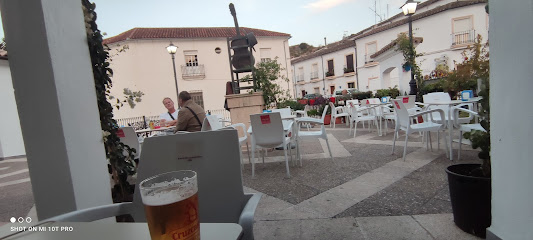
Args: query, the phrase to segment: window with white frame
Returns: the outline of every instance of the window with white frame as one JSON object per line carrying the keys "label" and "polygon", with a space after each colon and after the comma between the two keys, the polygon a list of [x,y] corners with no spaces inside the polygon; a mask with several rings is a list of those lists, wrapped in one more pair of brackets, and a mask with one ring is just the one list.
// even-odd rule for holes
{"label": "window with white frame", "polygon": [[348,84],[347,82],[347,87],[350,88],[355,88],[355,83],[353,82],[349,82]]}
{"label": "window with white frame", "polygon": [[271,60],[271,48],[260,48],[260,56],[261,62],[263,62]]}
{"label": "window with white frame", "polygon": [[311,79],[317,79],[318,77],[318,63],[314,63],[313,65],[312,63]]}
{"label": "window with white frame", "polygon": [[187,67],[198,66],[198,52],[196,51],[184,51],[185,63],[185,64]]}
{"label": "window with white frame", "polygon": [[370,57],[371,55],[377,52],[377,43],[376,41],[372,41],[374,42],[366,43],[366,48],[365,63],[372,62],[373,62]]}
{"label": "window with white frame", "polygon": [[314,89],[314,93],[319,93],[319,87],[315,87]]}
{"label": "window with white frame", "polygon": [[304,69],[303,67],[299,67],[298,70],[297,80],[298,82],[300,81],[304,81]]}
{"label": "window with white frame", "polygon": [[471,15],[469,16],[461,17],[452,19],[452,45],[456,45],[472,43],[475,41],[475,32],[473,28],[473,16]]}

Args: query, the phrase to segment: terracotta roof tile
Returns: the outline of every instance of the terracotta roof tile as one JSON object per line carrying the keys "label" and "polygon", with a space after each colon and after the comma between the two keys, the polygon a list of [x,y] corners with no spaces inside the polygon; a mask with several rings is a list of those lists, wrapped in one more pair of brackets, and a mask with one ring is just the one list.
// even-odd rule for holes
{"label": "terracotta roof tile", "polygon": [[[476,4],[485,3],[488,1],[486,0],[469,0],[467,1],[462,1],[452,2],[426,11],[419,14],[412,15],[412,21],[414,21],[437,14],[451,9],[463,7]],[[377,27],[369,31],[365,32],[367,30],[371,29],[372,27],[366,29],[356,34],[349,36],[354,40],[362,38],[381,32],[403,25],[408,23],[409,19],[407,18],[393,22],[385,22],[389,24],[383,25],[384,23],[372,26]],[[439,0],[431,0],[423,3],[429,2],[428,4],[423,6],[420,3],[420,7],[424,7]],[[398,15],[391,17],[392,18],[396,18]]]}
{"label": "terracotta roof tile", "polygon": [[[396,38],[395,40],[391,41],[392,42],[386,45],[381,49],[375,53],[370,56],[371,58],[375,58],[380,55],[391,49],[395,46],[396,46],[398,42]],[[415,44],[419,44],[423,42],[423,38],[421,37],[414,37],[413,40],[413,45]]]}
{"label": "terracotta roof tile", "polygon": [[[196,28],[134,28],[113,37],[108,38],[103,41],[104,44],[108,44],[122,41],[130,39],[150,39],[173,38],[208,38],[231,37],[236,36],[236,29],[233,27],[200,27]],[[241,35],[246,33],[253,32],[256,37],[270,36],[275,37],[290,37],[290,34],[259,29],[240,27]]]}

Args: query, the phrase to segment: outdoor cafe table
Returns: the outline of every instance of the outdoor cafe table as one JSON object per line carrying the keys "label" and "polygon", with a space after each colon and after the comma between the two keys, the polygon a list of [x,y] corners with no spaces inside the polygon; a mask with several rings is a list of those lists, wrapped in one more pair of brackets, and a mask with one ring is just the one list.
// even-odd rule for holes
{"label": "outdoor cafe table", "polygon": [[151,129],[152,128],[143,129],[135,131],[138,134],[146,133],[155,131],[159,131],[172,130],[176,127],[174,126],[170,126],[168,127],[163,127]]}
{"label": "outdoor cafe table", "polygon": [[[18,226],[32,226],[30,225],[14,224],[8,223],[0,228],[0,239],[11,240],[68,240],[72,239],[83,240],[106,239],[121,240],[146,240],[150,239],[149,229],[147,223],[119,223],[107,221],[99,221],[95,222],[51,222],[40,225],[40,227],[44,227],[45,231],[28,231],[22,232],[8,238],[3,237],[15,233],[12,228]],[[233,223],[200,223],[200,232],[202,240],[235,240],[242,237],[242,228],[239,224]],[[51,231],[56,228],[58,231]]]}
{"label": "outdoor cafe table", "polygon": [[[483,98],[479,97],[475,97],[477,98],[472,98],[468,100],[462,100],[440,101],[432,101],[424,102],[427,106],[428,107],[432,105],[447,106],[448,106],[447,120],[448,128],[448,136],[450,140],[449,142],[451,143],[453,126],[452,109],[453,106],[465,103],[474,103],[474,111],[478,110],[477,109],[476,103],[480,101]],[[449,153],[450,159],[451,160],[453,160],[452,147],[450,143]]]}

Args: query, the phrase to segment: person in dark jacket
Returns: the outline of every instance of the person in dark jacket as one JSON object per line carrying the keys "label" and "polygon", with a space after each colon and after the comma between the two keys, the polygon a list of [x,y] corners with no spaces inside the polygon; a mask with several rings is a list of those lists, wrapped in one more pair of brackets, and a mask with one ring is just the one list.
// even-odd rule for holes
{"label": "person in dark jacket", "polygon": [[193,101],[191,100],[191,96],[187,91],[183,91],[179,93],[178,99],[178,103],[181,108],[178,113],[178,117],[175,132],[180,131],[185,131],[192,132],[201,131],[202,125],[206,115],[204,109]]}

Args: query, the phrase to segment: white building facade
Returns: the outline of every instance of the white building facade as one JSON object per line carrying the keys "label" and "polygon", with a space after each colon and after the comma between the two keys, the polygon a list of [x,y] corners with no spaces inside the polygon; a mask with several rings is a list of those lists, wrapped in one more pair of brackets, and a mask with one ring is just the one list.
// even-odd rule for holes
{"label": "white building facade", "polygon": [[292,61],[296,93],[297,98],[301,98],[306,94],[315,93],[319,93],[325,96],[333,95],[335,91],[350,88],[357,88],[357,84],[355,70],[355,45],[353,41],[346,39],[341,41],[329,44],[324,48],[310,54],[293,59]]}
{"label": "white building facade", "polygon": [[[135,28],[104,41],[111,49],[110,54],[113,55],[111,65],[114,72],[112,79],[114,84],[110,95],[121,97],[124,87],[134,91],[141,91],[145,94],[140,102],[132,109],[126,105],[118,110],[114,110],[115,118],[120,118],[158,115],[165,111],[162,101],[164,97],[170,97],[177,107],[177,96],[171,56],[165,48],[172,42],[178,49],[175,56],[176,73],[179,91],[189,91],[194,101],[203,106],[205,110],[223,110],[226,92],[226,82],[231,81],[231,75],[229,62],[227,38],[236,36],[235,28],[227,27],[216,28]],[[254,33],[258,41],[253,53],[256,63],[266,59],[276,59],[283,69],[280,74],[290,79],[288,83],[280,79],[276,81],[282,88],[292,93],[292,82],[289,48],[289,34],[241,27],[241,34],[250,32]],[[125,51],[115,55],[116,51],[126,45],[129,47]],[[244,77],[247,73],[240,73],[239,78]]]}
{"label": "white building facade", "polygon": [[[441,0],[429,0],[418,5],[417,11],[412,17],[412,25],[417,53],[424,54],[416,59],[424,76],[429,74],[440,64],[446,65],[450,70],[455,68],[455,64],[463,61],[461,54],[468,46],[473,44],[478,34],[482,36],[483,42],[487,42],[488,32],[488,15],[485,11],[486,1],[482,0],[463,1]],[[392,43],[400,33],[408,33],[408,17],[398,14],[392,18],[354,35],[351,39],[355,40],[357,50],[357,68],[360,86],[361,90],[375,90],[398,86],[401,93],[409,93],[410,71],[405,71],[402,67],[405,61],[401,52],[396,51]]]}
{"label": "white building facade", "polygon": [[[405,71],[402,67],[405,61],[401,52],[396,51],[395,41],[400,33],[408,33],[408,18],[401,13],[378,24],[372,26],[343,40],[330,44],[326,47],[312,53],[292,59],[295,86],[298,97],[303,97],[302,93],[318,93],[328,96],[333,94],[332,89],[339,90],[347,88],[356,88],[361,91],[375,91],[379,89],[398,87],[401,93],[409,93],[410,71]],[[424,76],[429,75],[439,65],[446,65],[451,70],[455,68],[455,64],[463,61],[461,53],[469,46],[473,44],[478,34],[482,36],[483,42],[487,42],[488,32],[488,15],[485,11],[486,0],[466,0],[462,1],[448,0],[429,0],[419,4],[416,12],[412,17],[413,32],[416,51],[424,55],[416,59]],[[354,53],[354,72],[344,73],[343,68],[347,63],[347,55]],[[328,61],[333,59],[335,75],[327,78],[324,73],[328,71]],[[318,64],[318,79],[315,73]]]}

